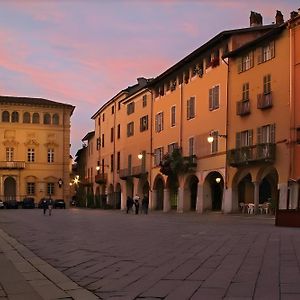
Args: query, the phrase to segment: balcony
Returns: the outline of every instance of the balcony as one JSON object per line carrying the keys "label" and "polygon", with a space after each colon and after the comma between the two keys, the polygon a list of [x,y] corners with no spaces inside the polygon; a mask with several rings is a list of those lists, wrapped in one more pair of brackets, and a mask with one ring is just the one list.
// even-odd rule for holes
{"label": "balcony", "polygon": [[120,169],[119,171],[119,175],[120,179],[125,180],[129,177],[133,176],[132,175],[132,171],[131,168],[127,168],[125,169]]}
{"label": "balcony", "polygon": [[147,173],[147,172],[144,165],[139,165],[141,166],[136,166],[132,168],[132,173],[131,175],[135,177],[139,178],[146,175]]}
{"label": "balcony", "polygon": [[0,161],[0,169],[24,169],[25,167],[25,161]]}
{"label": "balcony", "polygon": [[257,97],[257,108],[260,109],[267,109],[272,107],[273,105],[272,96],[272,92],[268,92],[270,93],[258,94]]}
{"label": "balcony", "polygon": [[80,180],[80,184],[83,186],[91,186],[94,184],[91,182],[92,178],[90,178],[86,177],[86,178]]}
{"label": "balcony", "polygon": [[99,184],[105,184],[107,181],[107,173],[100,173],[96,175],[95,176],[95,182]]}
{"label": "balcony", "polygon": [[250,101],[248,100],[240,100],[242,101],[238,101],[237,104],[236,110],[236,114],[240,116],[244,116],[250,114]]}
{"label": "balcony", "polygon": [[262,163],[273,163],[275,160],[276,148],[276,144],[269,143],[261,144],[234,149],[228,151],[227,156],[228,162],[230,166],[235,167],[245,166],[249,164]]}

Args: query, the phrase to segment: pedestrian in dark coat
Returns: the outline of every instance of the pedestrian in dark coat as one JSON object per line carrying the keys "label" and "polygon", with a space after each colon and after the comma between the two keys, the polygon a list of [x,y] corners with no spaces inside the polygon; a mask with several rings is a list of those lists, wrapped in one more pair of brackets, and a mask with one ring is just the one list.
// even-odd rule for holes
{"label": "pedestrian in dark coat", "polygon": [[133,204],[133,199],[129,196],[127,196],[126,207],[127,205],[127,212],[126,210],[127,214],[132,210]]}
{"label": "pedestrian in dark coat", "polygon": [[139,206],[140,204],[139,203],[140,197],[136,194],[133,199],[134,201],[135,210],[135,214],[138,214],[139,212]]}
{"label": "pedestrian in dark coat", "polygon": [[148,196],[149,195],[145,194],[142,200],[142,209],[145,214],[148,214],[149,200]]}
{"label": "pedestrian in dark coat", "polygon": [[43,209],[43,213],[45,216],[46,212],[46,211],[48,207],[48,203],[46,199],[43,199],[42,201],[42,205],[41,205]]}

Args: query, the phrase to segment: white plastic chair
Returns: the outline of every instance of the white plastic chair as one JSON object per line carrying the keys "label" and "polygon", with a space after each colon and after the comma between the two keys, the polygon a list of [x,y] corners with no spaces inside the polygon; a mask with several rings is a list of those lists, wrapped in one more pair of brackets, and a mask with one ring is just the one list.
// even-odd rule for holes
{"label": "white plastic chair", "polygon": [[254,206],[255,208],[254,203],[248,203],[247,205],[248,209],[248,211],[247,209],[248,214],[254,214]]}

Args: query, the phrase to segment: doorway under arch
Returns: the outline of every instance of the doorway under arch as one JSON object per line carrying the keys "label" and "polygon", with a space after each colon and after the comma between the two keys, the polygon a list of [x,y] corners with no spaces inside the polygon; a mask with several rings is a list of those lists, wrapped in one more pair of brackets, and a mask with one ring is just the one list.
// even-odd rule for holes
{"label": "doorway under arch", "polygon": [[186,179],[184,189],[184,201],[183,205],[184,207],[184,211],[196,211],[197,200],[198,186],[199,181],[197,177],[198,176],[192,175]]}
{"label": "doorway under arch", "polygon": [[204,210],[207,210],[218,211],[222,210],[222,202],[223,198],[224,182],[223,177],[219,172],[215,171],[213,171],[208,174],[205,179],[203,187],[204,193],[203,197],[204,201]]}
{"label": "doorway under arch", "polygon": [[179,185],[178,178],[177,176],[168,176],[167,182],[166,185],[169,191],[169,197],[170,205],[171,209],[177,209],[178,203],[178,189]]}
{"label": "doorway under arch", "polygon": [[16,181],[13,177],[9,176],[4,181],[4,199],[5,201],[16,200]]}
{"label": "doorway under arch", "polygon": [[238,198],[238,203],[253,203],[254,201],[254,185],[252,181],[252,178],[249,172],[248,174],[243,177],[239,182],[237,186]]}
{"label": "doorway under arch", "polygon": [[164,181],[162,177],[160,176],[158,177],[157,177],[154,183],[154,184],[153,188],[156,193],[156,201],[154,209],[157,210],[163,210],[164,196]]}
{"label": "doorway under arch", "polygon": [[121,186],[119,182],[118,184],[117,182],[115,195],[116,199],[116,209],[121,209]]}

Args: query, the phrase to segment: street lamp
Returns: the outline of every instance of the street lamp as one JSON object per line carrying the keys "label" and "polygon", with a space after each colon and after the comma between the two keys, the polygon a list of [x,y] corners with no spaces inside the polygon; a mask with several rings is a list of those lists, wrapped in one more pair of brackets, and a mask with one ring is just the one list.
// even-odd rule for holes
{"label": "street lamp", "polygon": [[227,138],[227,135],[220,134],[219,135],[217,131],[211,131],[209,134],[209,136],[207,138],[208,143],[211,143],[209,144],[213,143],[215,136],[225,138]]}
{"label": "street lamp", "polygon": [[216,183],[220,183],[221,179],[222,178],[218,177],[215,179]]}
{"label": "street lamp", "polygon": [[143,152],[145,153],[141,152],[143,153],[139,153],[137,157],[139,157],[137,158],[141,160],[142,158],[143,160],[144,154],[148,154],[149,155],[154,156],[154,153],[147,153]]}
{"label": "street lamp", "polygon": [[61,188],[63,183],[63,180],[60,178],[58,181],[59,188]]}

